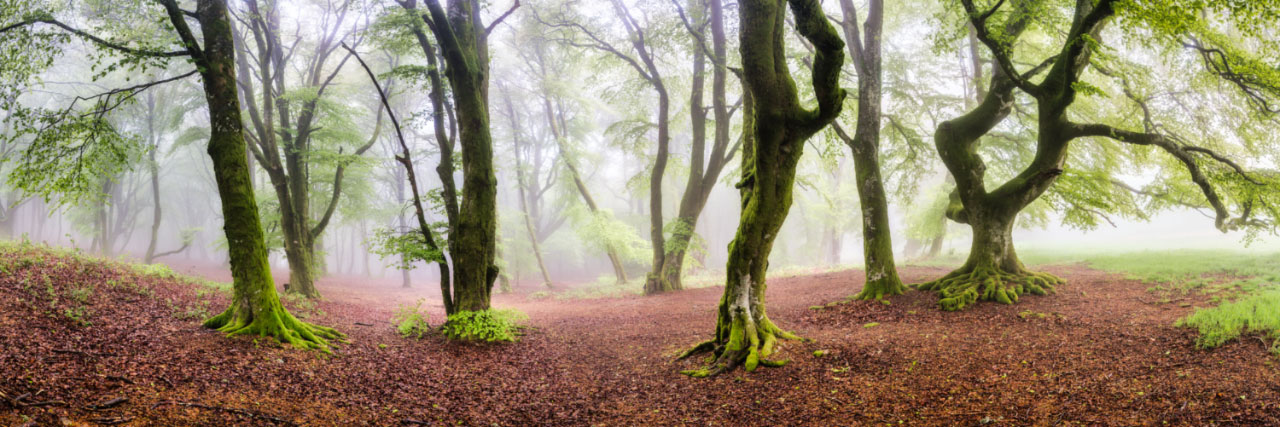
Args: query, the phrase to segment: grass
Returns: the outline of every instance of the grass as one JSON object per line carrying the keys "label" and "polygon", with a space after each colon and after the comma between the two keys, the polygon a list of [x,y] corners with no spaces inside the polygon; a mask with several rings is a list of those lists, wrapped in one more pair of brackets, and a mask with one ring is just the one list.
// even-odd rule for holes
{"label": "grass", "polygon": [[1199,308],[1191,315],[1178,321],[1176,325],[1196,329],[1200,335],[1196,344],[1203,348],[1213,348],[1248,334],[1256,334],[1272,340],[1270,350],[1273,354],[1280,355],[1280,288],[1271,287],[1264,290],[1243,296],[1233,301],[1227,302],[1211,308]]}
{"label": "grass", "polygon": [[1280,356],[1280,258],[1280,254],[1254,254],[1230,251],[1175,250],[1096,255],[1085,257],[1082,261],[1099,270],[1126,273],[1129,277],[1153,284],[1149,291],[1165,296],[1158,302],[1170,302],[1170,295],[1185,295],[1195,292],[1210,296],[1209,302],[1217,306],[1196,309],[1192,314],[1177,321],[1177,326],[1195,329],[1200,334],[1197,343],[1201,348],[1214,348],[1247,335],[1255,335],[1272,340],[1270,351]]}

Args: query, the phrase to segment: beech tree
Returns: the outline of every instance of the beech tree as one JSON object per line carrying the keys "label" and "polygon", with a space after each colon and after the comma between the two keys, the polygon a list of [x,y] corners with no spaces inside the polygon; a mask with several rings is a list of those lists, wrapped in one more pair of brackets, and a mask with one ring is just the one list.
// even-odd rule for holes
{"label": "beech tree", "polygon": [[[447,272],[442,270],[441,286],[447,313],[452,314],[463,311],[482,311],[489,308],[492,286],[500,274],[496,263],[497,181],[494,169],[493,148],[489,125],[489,64],[487,36],[510,11],[485,27],[479,17],[481,10],[478,0],[461,0],[449,2],[447,13],[437,0],[424,0],[427,11],[417,11],[415,0],[403,0],[400,5],[420,19],[434,37],[435,45],[427,38],[425,29],[415,18],[412,30],[429,62],[428,74],[432,85],[432,102],[435,113],[436,137],[439,143],[441,161],[437,170],[443,183],[443,196],[449,223],[448,255],[452,262],[452,283],[443,277]],[[453,180],[452,151],[453,141],[445,139],[442,113],[444,96],[435,62],[437,46],[442,56],[454,103],[452,111],[456,114],[463,169],[463,183],[460,203]]]}
{"label": "beech tree", "polygon": [[[55,127],[24,126],[36,136],[26,153],[78,151],[81,147],[56,144],[61,137],[78,134],[92,136],[88,140],[70,142],[74,144],[100,144],[104,142],[93,138],[117,133],[105,123],[104,114],[149,88],[196,75],[201,77],[209,116],[210,136],[207,151],[212,161],[220,199],[233,279],[231,305],[223,312],[205,321],[204,326],[232,335],[255,335],[271,337],[296,347],[328,350],[330,341],[344,337],[334,329],[298,321],[281,304],[270,273],[265,242],[252,185],[237,94],[233,36],[226,2],[222,0],[198,0],[194,11],[182,9],[175,0],[155,0],[131,16],[149,18],[165,17],[156,33],[165,35],[164,40],[139,43],[113,33],[127,33],[129,22],[101,24],[106,36],[96,35],[68,24],[40,5],[5,5],[0,10],[0,38],[10,59],[34,60],[21,63],[0,62],[0,74],[28,79],[43,66],[51,65],[53,53],[72,36],[93,43],[101,50],[122,56],[116,65],[136,69],[151,66],[164,66],[174,59],[187,59],[196,67],[192,71],[172,77],[106,92],[92,98],[95,107],[86,112],[71,107],[55,111],[26,111],[25,116],[54,120],[62,125]],[[58,164],[49,164],[47,171],[76,174],[84,171]],[[200,37],[192,30],[189,17],[199,23]],[[15,40],[27,43],[13,50]],[[177,46],[175,50],[161,50],[167,47]]]}
{"label": "beech tree", "polygon": [[[322,108],[337,77],[351,55],[338,55],[340,43],[361,30],[349,24],[357,4],[354,0],[326,3],[320,14],[323,26],[316,40],[303,43],[302,36],[288,42],[281,33],[290,30],[281,28],[280,11],[285,3],[245,1],[242,20],[246,23],[237,27],[239,51],[237,57],[238,84],[251,125],[247,134],[254,160],[266,173],[277,200],[283,249],[290,266],[290,278],[286,290],[314,298],[320,296],[314,285],[319,260],[315,257],[317,241],[331,222],[341,197],[347,160],[338,160],[331,181],[324,183],[332,190],[320,211],[312,209],[312,190],[323,175],[318,170],[321,148],[316,146],[317,139],[335,125],[324,122],[331,109]],[[372,135],[367,141],[357,141],[348,156],[360,156],[373,147],[380,130],[382,116],[375,110],[376,118]],[[299,89],[290,87],[293,80],[290,75],[295,68],[301,68]],[[311,46],[311,51],[299,51],[298,45]],[[350,43],[358,46],[359,39]]]}
{"label": "beech tree", "polygon": [[[682,278],[687,254],[702,212],[723,170],[735,156],[740,146],[738,142],[731,146],[730,123],[734,108],[727,103],[726,91],[728,71],[727,62],[727,43],[724,25],[724,12],[721,0],[690,0],[688,15],[681,11],[681,17],[693,39],[693,72],[689,107],[691,128],[690,169],[676,216],[667,226],[671,238],[664,243],[663,265],[659,277],[662,289],[683,289]],[[707,115],[704,98],[707,63],[709,59],[712,71],[711,106],[714,129],[710,151],[708,151],[706,129]],[[679,11],[680,7],[678,0],[672,0]]]}
{"label": "beech tree", "polygon": [[[1240,105],[1254,106],[1257,114],[1276,115],[1271,105],[1280,93],[1280,77],[1251,54],[1223,37],[1214,21],[1219,16],[1248,35],[1277,15],[1274,5],[1240,9],[1222,2],[1195,2],[1186,6],[1150,5],[1119,0],[1076,0],[1073,8],[1035,8],[1027,2],[1013,2],[1013,11],[1002,11],[1003,0],[981,9],[971,0],[961,2],[976,37],[993,56],[993,75],[983,103],[968,113],[939,126],[935,139],[939,154],[956,181],[958,195],[947,213],[949,218],[971,226],[974,238],[967,262],[959,269],[920,288],[939,291],[941,307],[947,310],[958,310],[980,300],[1014,303],[1023,293],[1048,294],[1064,281],[1050,274],[1028,271],[1015,254],[1011,231],[1019,212],[1058,185],[1058,199],[1074,206],[1080,194],[1100,201],[1075,210],[1120,209],[1133,202],[1118,195],[1130,190],[1146,197],[1162,198],[1169,193],[1133,188],[1103,175],[1082,173],[1068,166],[1073,141],[1114,141],[1133,146],[1130,150],[1156,149],[1175,160],[1160,168],[1174,180],[1190,180],[1205,204],[1211,208],[1216,227],[1225,232],[1236,229],[1275,229],[1277,187],[1275,171],[1248,171],[1218,147],[1194,143],[1160,122],[1149,99],[1135,91],[1133,80],[1142,66],[1108,54],[1107,23],[1119,19],[1117,31],[1153,35],[1147,47],[1188,49],[1202,56],[1206,74],[1224,80],[1240,95]],[[976,150],[979,138],[1007,116],[1019,91],[1032,98],[1036,107],[1034,159],[1013,178],[995,187],[985,183],[983,161]],[[1032,22],[1071,22],[1066,30],[1051,26],[1044,32],[1062,34],[1052,56],[1029,62],[1037,65],[1024,72],[1016,67],[1014,45],[1025,28]],[[1138,114],[1115,118],[1080,107],[1094,101],[1101,103],[1130,103]],[[1246,145],[1231,148],[1236,155],[1257,155],[1257,148]],[[1071,10],[1066,19],[1040,19],[1055,10]],[[1125,96],[1110,98],[1100,86],[1110,84]],[[1005,21],[1003,31],[993,27],[992,22]],[[1130,130],[1132,122],[1139,122],[1143,130]]]}
{"label": "beech tree", "polygon": [[[838,84],[843,58],[844,43],[830,23],[817,0],[744,0],[739,3],[740,47],[744,85],[750,98],[747,111],[749,135],[743,160],[743,180],[737,185],[742,194],[742,210],[737,233],[729,248],[724,295],[719,303],[714,337],[682,354],[680,358],[710,352],[714,358],[708,368],[684,372],[697,378],[714,375],[742,365],[749,372],[761,365],[778,366],[786,362],[768,360],[778,339],[795,339],[799,337],[776,326],[765,313],[765,295],[768,255],[791,205],[796,168],[807,139],[827,126],[839,115],[846,93]],[[803,108],[790,72],[785,48],[786,6],[792,11],[796,30],[816,49],[810,79],[818,106],[813,109]]]}
{"label": "beech tree", "polygon": [[842,25],[859,84],[858,97],[857,122],[854,134],[850,137],[836,120],[832,127],[851,150],[862,214],[865,284],[856,298],[874,300],[903,293],[905,289],[895,267],[889,221],[888,201],[880,171],[879,149],[882,117],[881,51],[884,19],[884,0],[870,0],[864,28],[860,33],[857,21],[858,14],[852,0],[839,0],[844,16]]}

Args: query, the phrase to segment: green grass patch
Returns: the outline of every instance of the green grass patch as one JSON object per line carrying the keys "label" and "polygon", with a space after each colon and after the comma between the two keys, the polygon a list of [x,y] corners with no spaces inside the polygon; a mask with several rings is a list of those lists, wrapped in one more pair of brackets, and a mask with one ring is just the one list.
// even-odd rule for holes
{"label": "green grass patch", "polygon": [[1202,348],[1214,348],[1247,334],[1257,334],[1273,341],[1270,350],[1272,354],[1280,355],[1280,290],[1273,287],[1209,308],[1199,308],[1192,314],[1178,321],[1177,326],[1195,328],[1200,334],[1196,344]]}

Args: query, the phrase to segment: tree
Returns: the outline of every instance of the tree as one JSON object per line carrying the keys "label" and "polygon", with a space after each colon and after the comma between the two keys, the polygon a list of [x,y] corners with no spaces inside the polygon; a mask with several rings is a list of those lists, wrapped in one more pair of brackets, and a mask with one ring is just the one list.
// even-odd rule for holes
{"label": "tree", "polygon": [[669,157],[670,143],[670,97],[666,83],[657,63],[657,59],[648,30],[638,22],[622,0],[610,0],[615,18],[622,24],[633,52],[629,54],[616,47],[596,30],[563,17],[559,21],[546,24],[554,27],[572,30],[586,37],[586,41],[576,41],[572,37],[566,38],[565,43],[578,47],[598,50],[623,61],[653,90],[658,100],[658,108],[656,114],[656,148],[653,165],[649,175],[650,241],[653,253],[651,267],[644,286],[645,295],[649,295],[677,289],[661,279],[665,256],[665,229],[663,216],[662,183]]}
{"label": "tree", "polygon": [[[696,47],[693,51],[693,73],[690,98],[690,108],[692,137],[690,155],[690,169],[675,219],[667,225],[671,236],[665,243],[662,269],[659,277],[662,289],[683,289],[682,278],[685,260],[700,216],[721,173],[736,154],[740,146],[736,144],[730,146],[730,123],[733,112],[726,101],[727,65],[727,43],[724,26],[724,14],[721,0],[690,0],[690,17],[680,12]],[[708,56],[712,63],[712,84],[711,95],[714,130],[711,151],[707,152],[706,124],[707,116],[704,103],[705,73]],[[708,28],[710,32],[711,46],[709,51],[706,44]],[[673,4],[679,9],[679,3],[673,0]]]}
{"label": "tree", "polygon": [[[189,73],[121,90],[110,91],[99,97],[99,108],[115,105],[150,87],[198,74],[201,78],[209,113],[210,135],[207,151],[211,159],[220,197],[234,285],[231,305],[224,312],[207,320],[203,325],[231,335],[255,335],[271,337],[296,347],[328,350],[329,340],[340,339],[344,336],[336,330],[299,321],[281,305],[270,272],[264,238],[250,177],[236,86],[233,36],[226,2],[221,0],[199,0],[195,11],[184,10],[173,0],[157,0],[169,25],[168,37],[176,37],[179,50],[163,51],[132,47],[87,33],[56,19],[48,11],[34,10],[19,15],[2,14],[0,37],[8,36],[31,39],[36,26],[50,26],[92,42],[98,46],[124,55],[125,63],[137,65],[149,60],[189,57],[197,69]],[[190,16],[198,22],[202,37],[198,39],[187,20]],[[52,48],[59,38],[45,38],[49,43],[29,47],[35,49]],[[54,114],[75,115],[69,109]],[[88,130],[101,132],[110,130],[98,127]],[[90,113],[88,120],[102,119]]]}
{"label": "tree", "polygon": [[[526,49],[520,49],[519,54],[530,77],[536,81],[544,119],[557,151],[557,158],[577,194],[587,209],[591,222],[613,223],[611,213],[599,207],[578,166],[579,155],[570,141],[573,135],[570,129],[568,116],[572,106],[568,106],[561,91],[571,83],[564,81],[564,77],[568,72],[568,53],[550,44],[545,34],[539,34],[527,40]],[[627,283],[628,277],[618,243],[609,239],[602,239],[601,245],[610,263],[617,284]],[[552,223],[553,228],[542,228],[543,233],[556,229],[566,216]]]}
{"label": "tree", "polygon": [[839,136],[851,148],[862,215],[865,274],[864,289],[856,297],[860,299],[877,300],[888,296],[901,294],[906,290],[895,268],[888,213],[888,202],[880,172],[879,149],[882,116],[881,111],[881,50],[884,19],[884,0],[871,0],[862,34],[857,27],[857,12],[851,0],[839,0],[845,17],[842,23],[859,82],[857,120],[854,136],[850,137],[836,121],[833,126]]}
{"label": "tree", "polygon": [[[1017,214],[1060,182],[1057,197],[1068,199],[1078,192],[1104,200],[1103,208],[1122,209],[1109,178],[1073,171],[1067,166],[1072,140],[1083,139],[1118,141],[1138,147],[1154,147],[1177,160],[1163,170],[1191,180],[1214,212],[1215,224],[1223,232],[1233,229],[1265,229],[1274,227],[1276,189],[1274,173],[1249,172],[1213,148],[1193,144],[1157,123],[1143,97],[1134,94],[1127,75],[1114,68],[1123,61],[1105,54],[1102,30],[1119,14],[1123,27],[1156,34],[1156,41],[1212,51],[1204,62],[1210,74],[1234,83],[1247,99],[1262,100],[1258,105],[1265,115],[1270,99],[1280,93],[1280,77],[1238,65],[1257,62],[1227,42],[1206,49],[1198,40],[1221,40],[1199,14],[1209,10],[1220,12],[1240,28],[1257,28],[1262,16],[1276,16],[1275,8],[1259,7],[1257,16],[1219,3],[1194,4],[1185,9],[1147,6],[1114,0],[1076,0],[1069,19],[1049,22],[1072,22],[1055,53],[1028,72],[1021,72],[1014,66],[1013,47],[1029,9],[1015,9],[1003,34],[989,27],[1004,2],[980,11],[972,0],[961,1],[975,35],[993,56],[994,71],[986,99],[974,111],[940,126],[935,139],[941,157],[957,182],[957,200],[948,211],[948,217],[973,228],[973,242],[967,262],[959,269],[920,288],[939,291],[942,309],[959,310],[979,300],[1013,303],[1024,293],[1047,294],[1063,281],[1055,276],[1026,270],[1014,251],[1011,232]],[[1015,90],[1029,95],[1036,104],[1036,148],[1029,164],[1016,176],[988,192],[982,159],[974,149],[978,138],[1008,113]],[[1081,98],[1096,96],[1107,102],[1098,84],[1105,79],[1086,79],[1083,74],[1090,69],[1121,83],[1121,91],[1140,109],[1143,131],[1131,131],[1121,125],[1079,122]],[[1041,72],[1045,75],[1038,84],[1031,80]],[[1232,205],[1240,216],[1233,219]]]}
{"label": "tree", "polygon": [[[304,55],[295,48],[302,42],[301,37],[287,44],[281,35],[280,2],[246,1],[245,22],[251,37],[239,34],[238,81],[251,123],[250,148],[256,162],[266,171],[279,205],[280,230],[285,254],[290,266],[290,280],[286,289],[312,298],[320,296],[314,285],[317,264],[316,243],[331,221],[341,197],[347,160],[340,160],[328,186],[332,188],[331,195],[316,218],[311,205],[314,176],[319,176],[314,159],[319,158],[315,140],[325,127],[325,96],[351,55],[343,56],[331,70],[328,65],[342,41],[358,31],[347,27],[346,22],[355,2],[351,0],[326,4],[321,14],[324,25],[310,55]],[[372,147],[380,130],[382,116],[375,110],[376,122],[372,137],[354,148],[350,156],[360,156]],[[303,88],[289,89],[287,73],[305,59],[300,78]]]}
{"label": "tree", "polygon": [[[725,290],[719,305],[714,338],[687,351],[681,358],[711,351],[714,360],[709,368],[685,372],[696,377],[714,375],[742,365],[749,372],[761,365],[776,366],[786,362],[767,361],[778,339],[800,339],[775,325],[765,313],[765,295],[768,255],[791,205],[796,168],[807,139],[831,123],[839,113],[846,94],[839,86],[844,44],[827,19],[818,0],[743,0],[739,4],[742,74],[749,97],[749,150],[744,151],[743,181],[738,184],[743,196],[741,217],[736,236],[729,247]],[[796,29],[816,50],[811,75],[818,108],[808,110],[802,106],[787,63],[784,31],[788,4],[793,14]]]}
{"label": "tree", "polygon": [[502,88],[504,102],[507,118],[510,124],[514,149],[517,183],[517,194],[520,211],[527,234],[544,286],[551,287],[552,281],[543,259],[543,254],[539,244],[540,240],[538,230],[530,206],[530,201],[534,198],[532,192],[538,190],[530,188],[530,180],[537,180],[537,174],[530,175],[526,170],[526,157],[536,150],[527,146],[523,139],[520,124],[522,120],[511,99],[510,89]]}
{"label": "tree", "polygon": [[[442,276],[442,289],[446,311],[450,314],[465,311],[481,311],[489,308],[492,287],[499,274],[495,261],[497,209],[497,181],[493,165],[493,147],[489,126],[488,101],[488,81],[489,67],[487,36],[504,15],[485,28],[480,21],[480,6],[477,0],[450,1],[448,14],[437,0],[424,0],[428,13],[417,13],[415,0],[400,1],[401,6],[419,16],[435,37],[444,60],[456,112],[463,167],[463,182],[461,204],[455,201],[456,190],[452,180],[451,141],[440,144],[442,162],[438,170],[444,185],[443,193],[449,220],[448,252],[454,266],[452,290]],[[431,66],[433,108],[438,117],[442,110],[444,92],[440,88],[438,72],[434,70],[435,50],[415,18],[413,30]],[[437,117],[436,125],[437,139],[443,141],[443,126]]]}

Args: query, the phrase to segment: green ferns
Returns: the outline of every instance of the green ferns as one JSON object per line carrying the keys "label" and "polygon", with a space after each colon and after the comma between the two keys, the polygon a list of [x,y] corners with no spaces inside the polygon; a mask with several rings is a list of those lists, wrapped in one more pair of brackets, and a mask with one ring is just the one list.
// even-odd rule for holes
{"label": "green ferns", "polygon": [[1280,289],[1272,288],[1211,308],[1199,308],[1191,315],[1178,321],[1176,326],[1194,328],[1201,334],[1196,343],[1200,348],[1214,348],[1237,338],[1246,333],[1262,335],[1272,340],[1270,351],[1274,354],[1280,355]]}
{"label": "green ferns", "polygon": [[516,310],[503,310],[487,309],[479,311],[460,311],[447,317],[445,324],[440,329],[442,334],[448,339],[481,342],[511,342],[516,340],[528,316]]}

